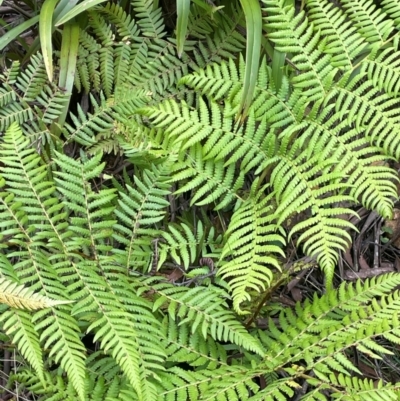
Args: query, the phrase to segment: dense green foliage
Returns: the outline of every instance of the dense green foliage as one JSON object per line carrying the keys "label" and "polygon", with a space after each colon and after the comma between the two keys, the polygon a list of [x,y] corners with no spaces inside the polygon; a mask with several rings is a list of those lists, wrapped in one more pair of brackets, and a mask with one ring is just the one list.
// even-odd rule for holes
{"label": "dense green foliage", "polygon": [[[15,63],[2,75],[0,93],[0,130],[4,132],[0,146],[0,268],[3,305],[0,318],[5,340],[14,343],[26,364],[11,378],[42,400],[280,400],[290,398],[307,382],[304,400],[394,400],[400,396],[399,384],[377,383],[349,375],[361,374],[352,362],[354,351],[376,359],[392,352],[384,344],[400,342],[398,274],[388,275],[362,283],[331,287],[339,252],[349,246],[353,226],[346,217],[360,204],[390,218],[397,193],[397,173],[387,161],[400,158],[399,57],[400,8],[396,1],[383,1],[380,9],[370,0],[341,0],[341,7],[327,1],[306,0],[301,11],[281,0],[262,0],[266,41],[287,61],[276,71],[268,54],[263,57],[248,119],[237,121],[245,70],[242,54],[246,43],[239,31],[243,16],[238,3],[212,15],[193,4],[183,56],[178,57],[175,40],[165,28],[162,13],[150,0],[131,0],[131,15],[118,5],[107,3],[87,11],[87,25],[81,30],[74,90],[81,95],[81,103],[70,103],[71,114],[64,125],[62,115],[70,94],[48,81],[42,56],[38,52],[24,69]],[[316,261],[326,275],[327,293],[270,316],[263,304],[266,294],[303,266],[285,267],[285,243],[294,239],[304,252]],[[268,327],[262,330],[252,324],[260,313],[268,318]],[[291,226],[287,222],[298,213],[303,219]]]}

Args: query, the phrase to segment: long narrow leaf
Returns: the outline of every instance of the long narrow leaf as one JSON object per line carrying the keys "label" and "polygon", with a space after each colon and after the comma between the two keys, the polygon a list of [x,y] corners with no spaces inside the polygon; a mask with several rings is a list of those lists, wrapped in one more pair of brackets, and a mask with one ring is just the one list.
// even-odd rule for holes
{"label": "long narrow leaf", "polygon": [[242,120],[246,117],[249,108],[253,97],[258,74],[261,48],[262,28],[262,17],[260,5],[258,0],[240,0],[245,16],[246,21],[247,33],[246,61],[245,76],[239,114]]}
{"label": "long narrow leaf", "polygon": [[79,0],[60,0],[54,12],[54,21],[56,25],[57,21],[61,18],[68,12],[77,4]]}
{"label": "long narrow leaf", "polygon": [[177,0],[177,42],[178,56],[181,57],[185,41],[188,23],[190,7],[190,0]]}
{"label": "long narrow leaf", "polygon": [[41,9],[39,19],[39,34],[43,58],[48,77],[51,83],[53,79],[53,71],[52,48],[53,17],[54,10],[58,0],[45,0]]}
{"label": "long narrow leaf", "polygon": [[[272,60],[272,77],[277,91],[278,90],[279,90],[281,86],[284,72],[283,73],[283,68],[285,64],[286,57],[286,53],[281,52],[276,49],[275,48],[273,53]],[[292,5],[294,8],[294,0],[286,0],[284,5]]]}
{"label": "long narrow leaf", "polygon": [[62,25],[81,13],[97,5],[106,1],[107,0],[86,0],[76,6],[68,12],[56,22],[56,26]]}
{"label": "long narrow leaf", "polygon": [[[75,22],[69,22],[65,24],[63,31],[60,60],[60,67],[59,86],[65,89],[67,93],[71,96],[76,70],[76,66],[79,44],[79,35],[80,31],[79,24]],[[69,106],[69,102],[65,103],[63,111],[58,120],[58,123],[61,127],[65,121]]]}
{"label": "long narrow leaf", "polygon": [[4,49],[7,45],[20,35],[23,32],[28,29],[39,21],[39,16],[35,16],[24,22],[18,25],[3,35],[0,39],[0,50]]}

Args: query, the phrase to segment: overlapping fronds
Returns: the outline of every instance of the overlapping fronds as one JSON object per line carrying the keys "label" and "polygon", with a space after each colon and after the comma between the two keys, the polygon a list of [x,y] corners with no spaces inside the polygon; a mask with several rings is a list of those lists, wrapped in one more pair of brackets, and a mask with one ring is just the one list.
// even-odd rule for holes
{"label": "overlapping fronds", "polygon": [[[75,85],[81,99],[61,127],[57,124],[69,98],[64,89],[48,83],[41,55],[34,56],[26,66],[11,63],[0,79],[0,302],[0,323],[6,347],[9,343],[29,367],[22,367],[11,380],[23,384],[37,400],[99,401],[278,400],[300,398],[308,400],[349,399],[399,399],[399,385],[351,377],[362,373],[353,354],[377,361],[390,356],[400,341],[398,274],[392,274],[333,289],[332,279],[340,252],[347,251],[358,204],[390,219],[397,194],[398,175],[392,163],[400,158],[399,105],[400,80],[399,45],[400,8],[394,0],[319,1],[305,0],[301,6],[285,0],[262,0],[265,37],[254,97],[245,121],[236,121],[245,76],[243,24],[245,20],[237,0],[221,9],[208,2],[194,1],[188,24],[188,39],[179,58],[174,37],[158,1],[132,0],[130,6],[125,2],[102,3],[87,11],[87,24],[80,34]],[[272,313],[265,301],[292,273],[285,260],[289,240],[298,246],[326,272],[327,292],[291,307],[281,305]],[[277,55],[282,57],[278,70],[272,59]]]}

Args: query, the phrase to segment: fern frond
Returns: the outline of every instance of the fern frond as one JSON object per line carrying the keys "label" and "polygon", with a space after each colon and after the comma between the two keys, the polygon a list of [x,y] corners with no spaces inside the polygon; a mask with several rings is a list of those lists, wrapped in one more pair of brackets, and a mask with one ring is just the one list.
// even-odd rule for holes
{"label": "fern frond", "polygon": [[276,233],[278,227],[273,223],[275,216],[272,211],[273,207],[271,203],[272,195],[264,196],[265,188],[257,189],[258,180],[256,180],[248,197],[233,214],[229,227],[226,233],[226,240],[221,257],[222,262],[218,273],[227,281],[232,292],[234,309],[238,312],[242,311],[241,303],[251,300],[249,290],[260,292],[269,287],[273,277],[273,270],[281,271],[280,265],[275,254],[285,255],[280,246],[286,243],[281,235]]}
{"label": "fern frond", "polygon": [[22,309],[33,310],[47,308],[72,302],[73,301],[59,300],[54,300],[42,295],[33,293],[30,289],[4,278],[0,278],[0,302],[8,305],[11,307],[18,309]]}
{"label": "fern frond", "polygon": [[[353,346],[364,345],[359,348],[361,352],[365,352],[365,344],[370,349],[375,337],[384,336],[389,336],[394,332],[396,337],[400,334],[398,320],[391,311],[397,306],[399,294],[389,295],[400,280],[395,274],[391,274],[368,280],[363,284],[359,280],[355,285],[343,283],[338,290],[332,290],[321,297],[315,296],[312,301],[306,301],[304,305],[297,304],[295,313],[290,310],[282,311],[279,320],[279,327],[270,319],[268,333],[259,332],[260,338],[265,346],[274,351],[269,357],[278,364],[292,364],[304,359],[309,369],[313,369],[323,381],[327,379],[326,375],[337,369],[345,374],[349,370],[357,370],[343,352]],[[376,297],[382,297],[382,305],[375,301]],[[377,343],[374,347],[379,348]],[[374,319],[369,318],[374,315]]]}
{"label": "fern frond", "polygon": [[153,310],[157,310],[164,307],[172,320],[179,322],[180,325],[186,324],[190,324],[192,333],[199,332],[205,339],[209,335],[215,340],[230,342],[262,356],[264,355],[264,351],[260,346],[257,340],[248,333],[237,319],[233,313],[225,309],[226,303],[226,293],[214,287],[202,287],[200,286],[192,288],[182,287],[177,287],[165,282],[156,282],[160,279],[154,278],[150,278],[137,283],[139,294],[149,290],[156,295],[153,306]]}
{"label": "fern frond", "polygon": [[179,364],[186,363],[195,368],[214,370],[221,365],[228,366],[227,359],[227,353],[223,346],[209,336],[205,338],[199,331],[192,332],[189,324],[181,324],[177,325],[177,322],[172,319],[164,318],[162,326],[164,329],[168,344],[166,349],[169,361],[175,364]]}
{"label": "fern frond", "polygon": [[66,106],[68,107],[70,95],[59,90],[52,90],[48,87],[41,91],[41,92],[36,99],[43,107],[43,114],[42,119],[44,123],[50,124],[58,118],[62,113]]}
{"label": "fern frond", "polygon": [[133,0],[132,5],[136,14],[138,18],[138,24],[141,30],[143,35],[147,37],[158,38],[160,39],[165,36],[164,24],[162,16],[162,12],[161,8],[155,8],[152,0]]}
{"label": "fern frond", "polygon": [[188,401],[205,400],[210,401],[215,400],[216,393],[220,401],[245,401],[249,399],[249,392],[258,393],[259,386],[253,381],[261,373],[245,366],[236,366],[224,367],[213,370],[201,370],[193,372],[187,371],[177,367],[170,369],[168,373],[162,376],[162,389],[160,392],[160,399],[168,401],[190,400]]}
{"label": "fern frond", "polygon": [[[110,205],[115,196],[115,189],[103,189],[95,193],[88,183],[93,178],[98,176],[104,168],[104,163],[100,163],[101,155],[80,162],[58,153],[56,162],[61,168],[55,180],[59,191],[65,198],[63,203],[76,215],[71,220],[70,230],[75,234],[67,240],[68,251],[73,254],[77,252],[87,254],[86,258],[79,257],[69,270],[70,274],[69,281],[73,283],[73,277],[79,276],[80,291],[76,293],[76,284],[71,284],[70,289],[77,302],[74,307],[74,315],[88,316],[97,316],[91,319],[87,332],[94,332],[94,341],[99,341],[101,349],[111,354],[129,380],[136,393],[139,400],[156,399],[149,396],[155,392],[147,378],[152,375],[157,375],[155,369],[163,370],[161,365],[165,352],[161,349],[155,334],[158,330],[159,323],[150,312],[150,305],[135,295],[121,272],[127,271],[116,266],[106,255],[111,249],[108,243],[116,220],[110,220],[115,207]],[[140,189],[146,188],[144,184],[138,183]],[[148,179],[147,186],[152,182]]]}
{"label": "fern frond", "polygon": [[345,11],[348,16],[355,24],[358,29],[358,31],[365,39],[368,43],[383,45],[391,33],[393,28],[393,22],[382,9],[377,7],[372,0],[341,0]]}
{"label": "fern frond", "polygon": [[63,133],[67,139],[67,143],[74,141],[86,146],[90,146],[96,143],[94,136],[96,132],[102,133],[111,131],[113,126],[113,119],[111,115],[111,109],[106,103],[104,96],[101,96],[99,104],[92,96],[90,97],[94,112],[92,113],[85,113],[79,105],[77,108],[77,117],[70,113],[70,116],[74,126],[67,123],[64,126]]}
{"label": "fern frond", "polygon": [[382,1],[381,5],[387,14],[393,19],[397,29],[399,28],[400,24],[400,6],[396,0],[382,0]]}
{"label": "fern frond", "polygon": [[99,50],[100,73],[102,80],[102,87],[107,97],[110,97],[112,93],[114,77],[114,52],[112,47],[104,47]]}
{"label": "fern frond", "polygon": [[229,7],[230,15],[219,15],[217,29],[214,28],[214,35],[207,35],[204,41],[200,41],[197,46],[193,49],[194,56],[193,59],[197,68],[205,68],[208,63],[215,62],[219,63],[224,60],[233,58],[234,60],[240,52],[246,47],[246,39],[240,30],[243,17],[243,10],[239,7],[235,8],[235,4],[230,2]]}
{"label": "fern frond", "polygon": [[345,75],[332,90],[326,100],[335,99],[335,110],[341,118],[345,117],[349,124],[353,123],[358,130],[364,131],[371,143],[379,147],[389,156],[400,158],[400,149],[398,129],[398,123],[400,120],[400,114],[398,110],[399,99],[392,97],[385,93],[381,93],[369,80],[361,82],[363,76],[359,75],[350,80],[349,75]]}
{"label": "fern frond", "polygon": [[[14,267],[22,283],[30,282],[33,290],[40,290],[46,298],[68,299],[67,292],[63,284],[58,271],[51,265],[43,248],[47,247],[55,252],[53,258],[65,265],[66,259],[66,250],[64,241],[70,234],[65,228],[65,224],[62,220],[66,215],[63,210],[63,206],[54,196],[55,188],[53,183],[49,180],[46,166],[42,164],[40,156],[29,146],[29,142],[24,138],[20,129],[14,123],[8,130],[0,147],[0,152],[4,165],[0,171],[7,184],[9,194],[1,194],[5,206],[3,210],[8,212],[8,219],[13,220],[12,228],[16,224],[27,241],[19,251],[11,252],[8,256],[20,256]],[[40,339],[46,343],[46,347],[52,345],[52,353],[60,364],[64,368],[75,387],[81,400],[83,400],[84,376],[83,350],[85,349],[79,337],[79,329],[75,319],[68,315],[72,308],[65,306],[67,312],[51,308],[36,313],[34,320],[37,324],[35,328],[40,334]],[[20,211],[7,203],[15,199],[17,200]],[[18,241],[19,233],[14,240]]]}
{"label": "fern frond", "polygon": [[51,349],[49,356],[54,358],[55,362],[59,364],[68,373],[68,378],[77,392],[79,399],[85,401],[84,390],[85,392],[85,369],[84,358],[86,350],[79,336],[79,329],[76,321],[71,315],[71,308],[59,307],[56,309],[52,308],[50,312],[45,310],[37,312],[33,318],[33,322],[36,323],[35,330],[41,332],[40,339],[45,349]]}
{"label": "fern frond", "polygon": [[107,47],[111,48],[114,42],[113,37],[113,33],[111,27],[99,12],[96,10],[91,9],[88,12],[89,21],[88,22],[90,27],[92,28],[96,35],[96,39],[100,42],[102,48],[107,48]]}
{"label": "fern frond", "polygon": [[293,53],[294,55],[291,61],[300,73],[293,77],[291,81],[294,87],[303,91],[303,95],[308,97],[309,100],[317,100],[323,98],[326,94],[330,87],[333,79],[337,71],[331,64],[331,55],[322,53],[318,46],[321,39],[321,33],[313,30],[312,24],[309,24],[304,11],[295,16],[295,10],[294,6],[285,6],[285,0],[262,0],[266,7],[264,10],[267,16],[265,18],[265,26],[267,30],[274,29],[269,34],[269,38],[275,43],[276,49],[283,53]]}
{"label": "fern frond", "polygon": [[47,84],[47,79],[46,72],[42,56],[39,54],[32,56],[28,65],[24,70],[19,73],[17,81],[15,85],[20,90],[23,95],[23,100],[30,102],[35,101],[37,97],[44,89]]}
{"label": "fern frond", "polygon": [[131,16],[125,12],[123,8],[119,5],[114,3],[106,3],[106,6],[100,6],[95,10],[107,16],[107,20],[114,24],[117,28],[117,31],[122,40],[136,40],[139,35],[139,29],[136,23]]}
{"label": "fern frond", "polygon": [[203,155],[204,151],[200,145],[195,145],[185,155],[184,159],[177,162],[173,167],[172,176],[172,182],[188,181],[174,193],[177,194],[192,190],[194,191],[190,204],[203,205],[215,203],[215,210],[222,209],[240,197],[237,192],[242,188],[244,181],[244,171],[236,173],[235,165],[231,164],[226,168],[223,161],[206,160]]}
{"label": "fern frond", "polygon": [[[330,112],[334,106],[325,106],[324,111],[318,110],[314,115],[310,115],[304,120],[304,124],[299,126],[301,133],[298,139],[305,143],[310,151],[309,156],[314,152],[319,155],[321,160],[330,160],[334,163],[332,171],[342,175],[351,187],[349,193],[355,202],[361,202],[365,208],[374,209],[387,218],[392,215],[393,201],[397,195],[397,190],[395,184],[397,178],[393,170],[383,165],[386,159],[379,148],[370,145],[368,139],[360,138],[359,130],[351,128],[346,120],[340,121],[337,114]],[[293,135],[293,126],[289,133]]]}
{"label": "fern frond", "polygon": [[372,52],[368,58],[362,61],[361,66],[361,73],[366,72],[369,80],[378,89],[385,92],[390,95],[396,97],[400,90],[400,64],[399,57],[400,53],[393,47],[389,47],[378,53]]}
{"label": "fern frond", "polygon": [[[289,149],[285,149],[284,144],[281,148],[281,154],[278,158],[279,162],[273,170],[271,177],[271,182],[274,187],[278,204],[276,215],[279,216],[278,223],[279,225],[293,213],[300,213],[307,210],[311,212],[307,219],[295,225],[289,233],[289,237],[298,232],[304,230],[298,239],[298,243],[304,242],[304,248],[306,253],[311,256],[315,256],[326,274],[328,283],[331,281],[338,256],[338,250],[344,250],[351,241],[351,237],[346,230],[355,228],[352,224],[335,216],[343,214],[356,214],[351,209],[335,205],[339,202],[353,199],[345,195],[335,195],[335,193],[347,189],[349,185],[336,181],[342,177],[342,173],[320,173],[332,164],[332,160],[322,160],[318,154],[307,157],[308,150],[302,152],[298,151],[300,144],[300,138]],[[315,149],[320,148],[316,144]]]}
{"label": "fern frond", "polygon": [[322,37],[326,42],[323,51],[332,55],[331,62],[332,65],[341,69],[345,69],[352,68],[354,59],[365,49],[365,45],[363,36],[357,32],[351,21],[347,20],[346,15],[342,12],[340,8],[326,0],[319,1],[317,0],[307,0],[306,4],[308,8],[308,16],[313,25],[315,32],[320,31]]}
{"label": "fern frond", "polygon": [[140,267],[148,268],[150,266],[151,250],[151,243],[154,237],[160,234],[155,225],[165,217],[166,208],[170,203],[164,198],[170,193],[168,181],[171,166],[168,160],[158,167],[154,166],[151,170],[144,170],[141,179],[137,175],[133,179],[135,187],[127,186],[126,192],[120,192],[119,207],[115,210],[115,214],[118,219],[118,223],[114,227],[114,238],[126,247],[123,251],[118,251],[121,259],[120,263],[128,270]]}
{"label": "fern frond", "polygon": [[29,121],[34,119],[34,115],[32,109],[24,102],[13,102],[8,104],[4,107],[0,109],[0,131],[4,131],[14,123],[21,125]]}
{"label": "fern frond", "polygon": [[115,57],[115,67],[116,65],[114,77],[115,87],[120,87],[126,80],[128,76],[128,73],[130,61],[130,57],[131,49],[128,43],[121,42],[116,48],[114,53]]}
{"label": "fern frond", "polygon": [[39,381],[44,381],[44,370],[43,355],[38,333],[36,331],[32,322],[32,316],[26,311],[15,309],[1,313],[0,320],[2,326],[2,330],[11,337],[23,356],[29,363],[32,366]]}
{"label": "fern frond", "polygon": [[212,227],[207,231],[200,219],[192,233],[192,228],[185,224],[177,226],[170,224],[168,227],[168,231],[163,231],[162,235],[164,242],[160,242],[158,246],[158,270],[168,257],[172,257],[175,263],[182,266],[186,270],[188,270],[190,264],[192,264],[203,255],[206,255],[208,247],[213,248],[218,242],[218,238],[215,238],[215,229]]}

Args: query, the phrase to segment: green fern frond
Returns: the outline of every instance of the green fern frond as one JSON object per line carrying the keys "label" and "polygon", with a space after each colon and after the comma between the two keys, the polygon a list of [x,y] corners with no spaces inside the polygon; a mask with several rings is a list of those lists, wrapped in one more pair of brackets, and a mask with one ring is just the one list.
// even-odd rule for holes
{"label": "green fern frond", "polygon": [[76,321],[71,315],[71,307],[65,308],[59,307],[48,312],[46,310],[37,312],[33,318],[33,322],[36,323],[35,330],[41,333],[40,338],[43,348],[50,349],[49,357],[53,358],[68,374],[68,378],[77,392],[78,396],[80,400],[85,400],[84,392],[85,382],[85,368],[84,359],[86,349],[79,336],[79,329]]}
{"label": "green fern frond", "polygon": [[123,8],[119,5],[114,3],[108,3],[104,6],[100,6],[95,10],[107,16],[107,20],[116,26],[118,34],[122,39],[127,40],[136,40],[139,35],[139,29],[136,23],[131,16],[125,12]]}
{"label": "green fern frond", "polygon": [[386,13],[393,19],[397,29],[399,28],[400,24],[400,6],[396,0],[383,0],[381,4]]}
{"label": "green fern frond", "polygon": [[170,256],[176,264],[180,265],[186,270],[198,259],[207,254],[207,248],[213,248],[218,244],[219,239],[215,237],[215,231],[213,226],[208,230],[206,230],[201,220],[199,220],[194,230],[186,224],[181,224],[177,226],[170,224],[167,231],[162,231],[163,242],[158,243],[158,269],[160,269],[162,265]]}
{"label": "green fern frond", "polygon": [[44,123],[50,124],[54,121],[56,121],[66,107],[68,107],[69,101],[69,95],[59,90],[50,90],[50,88],[45,88],[36,99],[43,107],[43,114],[42,119]]}
{"label": "green fern frond", "polygon": [[177,367],[171,368],[169,373],[162,376],[162,390],[160,390],[160,399],[168,401],[174,401],[187,400],[192,401],[201,400],[208,401],[215,400],[216,393],[220,401],[245,401],[249,399],[249,392],[257,393],[259,386],[253,381],[261,372],[251,370],[247,367],[234,366],[226,367],[224,366],[214,370],[201,370],[193,372],[187,371]]}
{"label": "green fern frond", "polygon": [[[326,381],[325,373],[329,374],[333,369],[342,371],[350,368],[356,370],[348,358],[343,358],[343,351],[357,345],[366,343],[371,344],[374,338],[380,335],[390,335],[394,331],[398,335],[398,320],[390,311],[397,302],[399,294],[389,295],[400,280],[395,274],[391,274],[368,280],[363,285],[359,280],[355,285],[344,283],[336,290],[332,290],[321,297],[315,296],[312,301],[306,301],[303,305],[297,304],[295,312],[288,310],[281,312],[279,319],[279,327],[270,319],[268,332],[259,332],[260,338],[265,346],[272,350],[271,358],[278,364],[295,363],[304,358],[308,367],[315,370]],[[374,300],[378,297],[382,297],[382,306]],[[313,333],[320,333],[316,337]],[[374,319],[369,318],[374,315]]]}
{"label": "green fern frond", "polygon": [[77,109],[77,116],[70,114],[71,119],[74,125],[65,123],[63,133],[67,139],[67,143],[74,141],[86,146],[90,146],[96,143],[94,136],[95,132],[106,133],[111,132],[113,125],[113,120],[110,107],[106,103],[104,96],[100,96],[100,102],[96,102],[95,98],[91,96],[90,98],[94,111],[93,113],[85,113],[79,105]]}
{"label": "green fern frond", "polygon": [[137,22],[142,32],[145,37],[158,38],[160,39],[165,36],[164,24],[162,16],[162,12],[161,8],[156,8],[152,0],[133,0],[132,5],[135,11],[138,18],[139,18]]}
{"label": "green fern frond", "polygon": [[175,364],[179,364],[186,363],[195,368],[208,369],[213,370],[222,365],[228,367],[227,354],[223,346],[214,340],[209,336],[206,338],[197,331],[193,333],[190,328],[190,324],[180,324],[179,327],[173,319],[164,318],[162,326],[164,329],[168,344],[166,349],[169,361]]}
{"label": "green fern frond", "polygon": [[96,39],[100,42],[102,48],[112,47],[114,42],[113,37],[113,33],[111,27],[103,17],[100,13],[92,9],[88,11],[89,25],[93,30],[96,35]]}
{"label": "green fern frond", "polygon": [[42,92],[45,87],[47,83],[47,79],[46,72],[42,56],[40,54],[32,56],[29,64],[26,69],[18,74],[18,78],[16,83],[16,87],[20,90],[23,95],[23,99],[28,102],[31,101],[35,101],[37,96]]}
{"label": "green fern frond", "polygon": [[[285,79],[278,94],[274,89],[271,80],[271,69],[267,65],[264,58],[260,67],[258,80],[252,105],[252,109],[257,120],[263,119],[272,126],[284,126],[301,120],[304,114],[304,110],[300,111],[299,92],[294,92],[290,95],[288,81]],[[229,105],[235,111],[240,99],[240,92],[242,88],[244,70],[245,66],[244,60],[240,56],[238,68],[233,61],[207,65],[206,69],[200,69],[193,73],[182,78],[180,82],[216,101],[226,100],[228,115],[231,113]]]}
{"label": "green fern frond", "polygon": [[351,21],[347,20],[346,15],[342,12],[340,8],[325,0],[320,1],[316,0],[306,0],[306,6],[309,8],[307,14],[313,25],[315,32],[320,31],[322,36],[326,42],[323,51],[332,55],[331,64],[336,67],[343,69],[352,68],[354,60],[365,48],[364,38],[361,34],[357,32]]}
{"label": "green fern frond", "polygon": [[126,80],[129,75],[128,74],[130,62],[130,57],[131,49],[129,44],[121,42],[116,48],[114,53],[115,59],[115,73],[114,77],[115,87],[120,87]]}
{"label": "green fern frond", "polygon": [[275,43],[276,49],[283,53],[293,53],[294,55],[291,60],[295,67],[300,73],[293,77],[291,81],[294,87],[303,91],[303,95],[308,97],[309,101],[323,98],[328,91],[337,72],[331,63],[331,55],[322,53],[317,46],[321,41],[321,33],[313,31],[313,25],[308,21],[304,11],[295,16],[295,10],[294,6],[285,6],[285,0],[262,0],[266,7],[264,10],[267,16],[265,17],[266,25],[266,29],[273,30],[269,35],[270,39]]}
{"label": "green fern frond", "polygon": [[99,50],[100,72],[102,80],[102,87],[107,97],[111,96],[112,92],[114,77],[114,50],[110,47],[104,47]]}
{"label": "green fern frond", "polygon": [[148,291],[152,292],[157,295],[153,305],[153,310],[158,310],[164,308],[172,320],[179,322],[179,325],[190,324],[192,333],[199,332],[205,339],[209,335],[216,341],[228,341],[238,346],[262,356],[265,352],[255,338],[248,333],[237,319],[233,313],[225,309],[226,303],[226,293],[218,288],[197,286],[193,288],[181,287],[177,287],[165,282],[161,282],[157,283],[158,278],[153,278],[144,280],[137,284],[140,288],[138,294]]}
{"label": "green fern frond", "polygon": [[150,263],[151,253],[151,245],[153,238],[160,234],[155,225],[165,217],[166,208],[170,203],[164,198],[170,193],[168,181],[171,166],[168,160],[166,162],[157,167],[153,166],[152,170],[144,170],[141,179],[137,175],[133,179],[135,187],[127,186],[126,192],[120,192],[119,207],[115,210],[115,214],[118,219],[118,223],[114,227],[114,238],[126,247],[123,251],[119,251],[121,260],[120,262],[127,270],[141,267],[148,268]]}
{"label": "green fern frond", "polygon": [[321,172],[332,164],[332,160],[327,159],[321,160],[318,150],[319,146],[315,145],[318,154],[307,157],[308,150],[302,152],[298,151],[300,144],[300,138],[288,149],[283,145],[280,152],[283,152],[277,157],[279,161],[271,175],[271,182],[274,186],[278,207],[275,214],[279,216],[278,224],[282,224],[292,213],[301,213],[309,209],[310,213],[305,220],[295,225],[289,233],[289,237],[298,232],[302,232],[297,243],[304,243],[305,252],[311,256],[316,256],[319,263],[326,273],[328,286],[331,282],[338,255],[338,250],[345,250],[351,238],[347,230],[356,228],[347,221],[335,216],[343,214],[356,214],[351,209],[337,205],[337,203],[352,199],[350,196],[335,194],[348,188],[348,184],[334,182],[343,177],[341,173],[331,172]]}
{"label": "green fern frond", "polygon": [[276,254],[285,255],[280,245],[286,244],[283,237],[275,231],[279,228],[273,222],[276,217],[272,211],[272,195],[264,196],[265,188],[257,189],[258,180],[256,180],[248,197],[238,208],[233,215],[228,229],[226,233],[226,242],[222,251],[220,268],[218,274],[227,280],[233,296],[233,306],[237,312],[242,312],[242,303],[251,299],[250,290],[261,292],[268,288],[273,278],[273,270],[281,270]]}
{"label": "green fern frond", "polygon": [[[370,145],[368,139],[360,138],[359,130],[351,128],[346,120],[340,122],[337,114],[330,113],[334,106],[325,106],[323,111],[319,110],[313,115],[309,115],[299,127],[301,131],[299,140],[305,143],[310,151],[308,158],[314,151],[321,160],[330,160],[333,164],[332,171],[342,175],[342,179],[346,178],[347,183],[350,187],[349,193],[355,202],[361,202],[366,208],[375,209],[383,216],[388,217],[392,215],[393,201],[397,195],[397,190],[395,184],[397,177],[393,170],[385,166],[386,157],[381,154],[380,149]],[[294,126],[288,131],[293,135]]]}
{"label": "green fern frond", "polygon": [[177,162],[173,167],[171,180],[174,182],[187,182],[174,193],[179,194],[188,191],[193,191],[194,193],[189,204],[203,205],[215,203],[215,210],[221,209],[240,198],[238,194],[244,183],[244,171],[237,173],[234,164],[225,167],[223,161],[205,160],[203,148],[199,145],[195,145],[185,154],[185,159]]}
{"label": "green fern frond", "polygon": [[393,28],[393,22],[382,9],[376,6],[372,0],[341,0],[344,9],[349,18],[354,22],[359,32],[368,43],[383,45],[391,33]]}
{"label": "green fern frond", "polygon": [[215,62],[220,62],[224,60],[232,58],[235,59],[240,52],[246,47],[246,40],[245,36],[241,30],[243,21],[243,11],[241,7],[237,7],[233,2],[230,2],[229,7],[231,14],[229,15],[220,15],[217,27],[214,31],[214,35],[207,35],[204,41],[200,41],[197,47],[193,49],[194,59],[198,68],[205,68],[208,63]]}
{"label": "green fern frond", "polygon": [[[150,312],[150,305],[134,295],[123,274],[116,274],[116,270],[120,272],[126,270],[116,266],[106,255],[112,248],[108,242],[112,234],[112,230],[116,222],[111,219],[114,208],[111,204],[115,196],[115,189],[103,189],[98,192],[93,191],[88,182],[99,175],[104,167],[104,163],[100,163],[101,154],[83,162],[76,161],[58,153],[56,162],[62,170],[57,172],[55,181],[59,191],[65,198],[63,202],[75,215],[71,220],[70,230],[74,233],[67,241],[67,250],[78,259],[69,270],[70,274],[69,281],[73,283],[73,277],[79,276],[78,282],[84,286],[76,293],[76,284],[71,284],[72,297],[77,300],[74,310],[74,315],[83,316],[97,316],[91,319],[87,332],[94,332],[94,341],[99,341],[101,348],[112,355],[130,382],[140,400],[147,400],[153,392],[151,383],[146,378],[151,375],[156,375],[154,369],[162,370],[161,363],[164,357],[164,352],[160,347],[154,334],[158,329],[159,323]],[[139,183],[138,186],[143,190],[145,184]],[[82,252],[88,256],[78,258]],[[147,186],[152,182],[148,179]]]}
{"label": "green fern frond", "polygon": [[13,102],[8,104],[0,109],[0,131],[5,131],[11,124],[15,122],[21,125],[29,121],[34,119],[34,115],[32,109],[25,103]]}
{"label": "green fern frond", "polygon": [[43,382],[44,380],[44,370],[43,355],[38,333],[36,331],[32,322],[32,316],[26,311],[15,309],[11,309],[1,314],[0,319],[2,330],[11,337],[13,341],[20,350],[21,353],[33,368],[38,379]]}
{"label": "green fern frond", "polygon": [[399,53],[394,47],[389,47],[378,53],[372,52],[368,58],[362,61],[361,66],[361,73],[366,73],[369,80],[378,89],[385,92],[390,95],[396,97],[400,90],[400,70]]}
{"label": "green fern frond", "polygon": [[335,98],[335,110],[341,118],[345,118],[350,124],[354,123],[355,127],[362,132],[363,130],[371,143],[379,147],[389,156],[400,158],[400,148],[398,130],[398,123],[400,120],[400,114],[398,110],[399,99],[392,97],[385,93],[381,93],[378,89],[374,87],[370,81],[361,81],[363,76],[359,75],[350,80],[348,75],[343,77],[337,85],[331,91],[326,101]]}
{"label": "green fern frond", "polygon": [[[8,130],[0,147],[0,152],[5,166],[1,168],[0,173],[6,181],[8,193],[3,193],[1,197],[4,202],[4,211],[8,212],[8,219],[12,221],[11,227],[17,225],[21,231],[13,239],[22,245],[22,250],[11,252],[8,256],[19,256],[19,261],[15,263],[14,267],[22,283],[29,282],[32,289],[36,291],[40,290],[45,297],[49,298],[68,299],[67,292],[56,268],[52,266],[43,249],[45,247],[54,251],[53,258],[65,264],[66,259],[64,242],[69,235],[62,220],[67,215],[62,211],[63,207],[54,196],[55,188],[53,183],[49,180],[46,166],[41,163],[42,160],[30,146],[19,128],[14,123]],[[83,356],[84,347],[79,338],[79,329],[76,322],[70,315],[71,308],[66,306],[57,310],[53,308],[44,310],[36,313],[34,320],[37,324],[35,328],[40,334],[40,339],[48,346],[52,345],[52,352],[55,358],[66,371],[82,400],[84,388],[84,369]],[[25,237],[27,245],[18,241],[20,237]],[[15,199],[19,201],[13,205],[6,204]],[[14,205],[19,205],[17,210]],[[67,312],[63,312],[64,307]]]}

